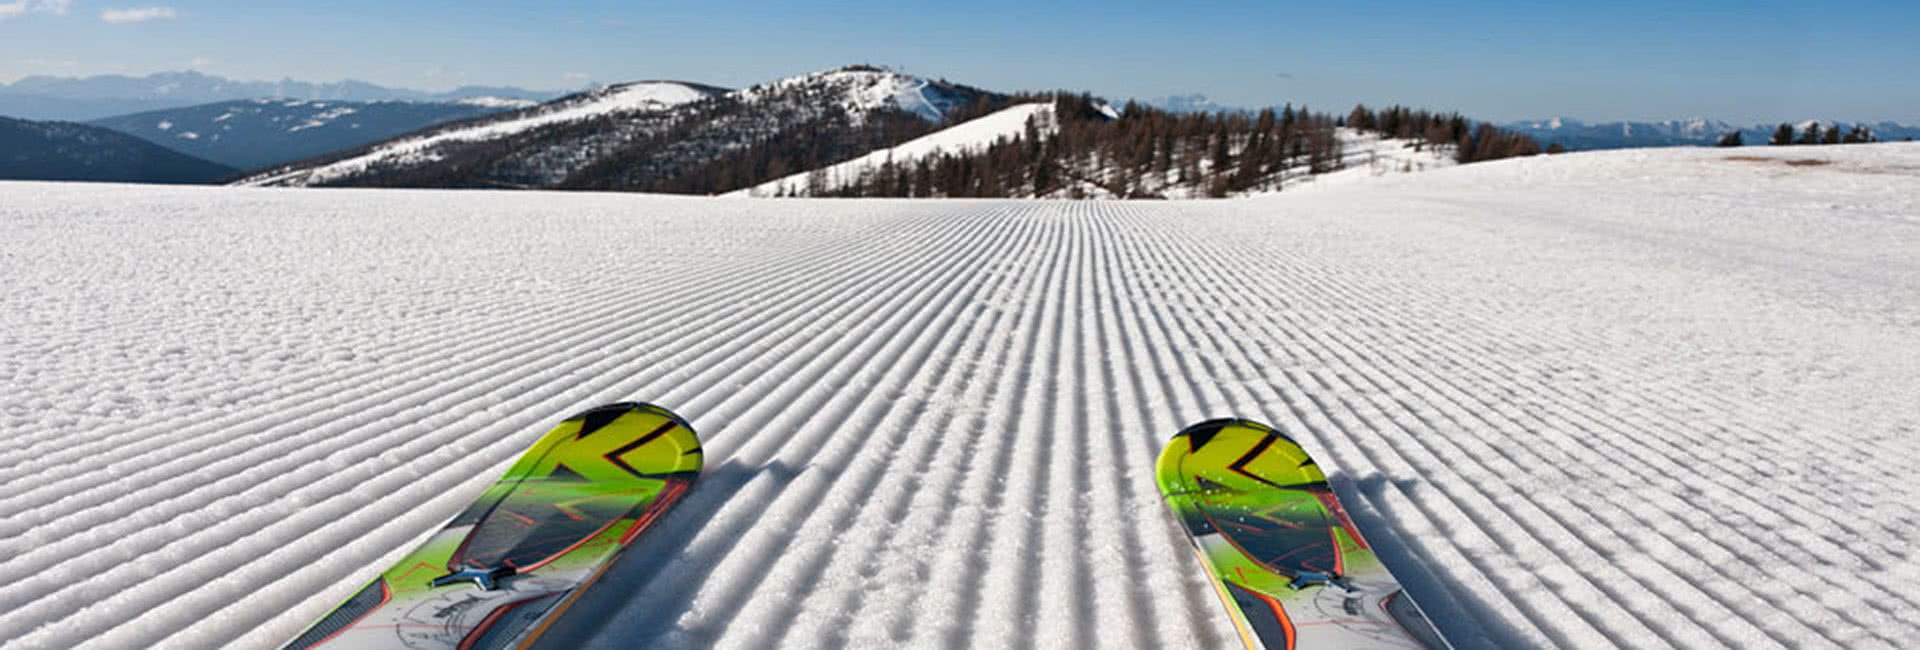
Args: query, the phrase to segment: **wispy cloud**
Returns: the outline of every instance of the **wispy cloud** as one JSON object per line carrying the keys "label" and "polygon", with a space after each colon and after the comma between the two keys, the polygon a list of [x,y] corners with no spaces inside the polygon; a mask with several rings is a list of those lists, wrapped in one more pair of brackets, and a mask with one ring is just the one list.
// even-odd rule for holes
{"label": "wispy cloud", "polygon": [[10,2],[0,2],[0,20],[32,13],[63,15],[67,13],[71,3],[70,0],[14,0]]}
{"label": "wispy cloud", "polygon": [[205,57],[196,57],[190,60],[190,68],[204,68],[210,65],[214,62],[212,59]]}
{"label": "wispy cloud", "polygon": [[145,7],[116,9],[106,9],[101,14],[101,19],[106,22],[115,24],[136,23],[162,19],[172,19],[177,17],[176,11],[172,7],[156,6]]}

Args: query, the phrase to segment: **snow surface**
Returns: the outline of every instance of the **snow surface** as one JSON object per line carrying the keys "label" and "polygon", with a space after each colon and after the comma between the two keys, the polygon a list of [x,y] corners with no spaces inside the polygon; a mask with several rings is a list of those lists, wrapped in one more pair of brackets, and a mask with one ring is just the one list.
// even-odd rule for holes
{"label": "snow surface", "polygon": [[[1000,139],[1013,140],[1021,138],[1029,120],[1037,117],[1045,126],[1041,133],[1050,133],[1057,128],[1052,120],[1053,104],[1042,102],[1014,106],[915,139],[891,148],[876,150],[859,157],[822,168],[820,178],[825,188],[836,189],[851,185],[865,175],[879,171],[887,163],[909,166],[924,158],[945,154],[958,154],[984,150]],[[809,193],[813,172],[798,173],[724,195],[760,197],[805,195]]]}
{"label": "snow surface", "polygon": [[1313,449],[1369,540],[1459,647],[1910,647],[1919,634],[1920,400],[1920,145],[1786,148],[1635,150],[1496,161],[1253,199],[1202,202],[742,201],[588,193],[320,190],[0,183],[0,499],[0,642],[11,648],[270,647],[291,637],[459,509],[558,417],[599,402],[648,398],[684,413],[706,440],[708,468],[697,489],[581,602],[557,642],[585,647],[1226,647],[1233,635],[1155,491],[1151,464],[1162,442],[1186,422],[1232,413],[1272,421]]}
{"label": "snow surface", "polygon": [[658,110],[693,102],[708,96],[706,92],[681,83],[669,82],[638,82],[597,91],[569,101],[556,101],[537,109],[469,126],[459,126],[438,130],[431,133],[382,143],[367,153],[316,167],[269,173],[242,180],[240,185],[265,185],[297,178],[308,184],[317,184],[356,173],[380,164],[433,159],[436,155],[431,148],[447,143],[491,140],[548,125],[583,120],[626,112]]}

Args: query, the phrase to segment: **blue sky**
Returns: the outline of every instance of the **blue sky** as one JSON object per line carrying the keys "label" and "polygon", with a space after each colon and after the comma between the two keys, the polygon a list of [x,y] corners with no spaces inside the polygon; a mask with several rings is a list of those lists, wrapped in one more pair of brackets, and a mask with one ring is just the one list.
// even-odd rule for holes
{"label": "blue sky", "polygon": [[702,2],[508,2],[496,0],[368,0],[215,2],[208,0],[0,0],[0,81],[36,74],[66,76],[190,69],[236,78],[328,81],[349,78],[434,91],[468,83],[568,89],[592,82],[668,77],[734,87],[849,63],[876,63],[999,90],[1073,88],[1117,99],[1199,92],[1230,105],[1255,106],[1289,101],[1327,109],[1396,102],[1459,111],[1487,120],[1563,115],[1591,119],[1661,119],[1699,115],[1739,121],[1827,118],[1919,122],[1920,1],[1606,3],[1373,1],[1269,2],[1190,1],[976,0],[966,2],[709,0]]}

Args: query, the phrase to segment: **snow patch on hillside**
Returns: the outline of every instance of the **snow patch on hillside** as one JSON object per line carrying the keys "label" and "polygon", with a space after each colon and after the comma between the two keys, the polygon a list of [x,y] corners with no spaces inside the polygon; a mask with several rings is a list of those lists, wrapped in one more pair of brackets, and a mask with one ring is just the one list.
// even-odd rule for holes
{"label": "snow patch on hillside", "polygon": [[943,154],[960,154],[983,150],[1000,140],[1011,140],[1021,137],[1029,120],[1036,120],[1042,133],[1051,133],[1058,127],[1053,119],[1053,105],[1049,103],[1033,103],[1014,106],[907,142],[891,148],[877,150],[856,158],[813,171],[800,173],[723,195],[733,197],[810,196],[817,190],[830,191],[848,186],[888,165],[910,166],[923,159]]}
{"label": "snow patch on hillside", "polygon": [[536,106],[539,102],[523,99],[492,96],[481,96],[477,97],[468,97],[455,100],[453,103],[491,108],[518,109]]}
{"label": "snow patch on hillside", "polygon": [[1413,173],[1456,166],[1455,148],[1416,140],[1386,138],[1378,134],[1341,127],[1336,132],[1341,142],[1341,168],[1330,172],[1292,176],[1282,182],[1283,191],[1340,186],[1391,175]]}

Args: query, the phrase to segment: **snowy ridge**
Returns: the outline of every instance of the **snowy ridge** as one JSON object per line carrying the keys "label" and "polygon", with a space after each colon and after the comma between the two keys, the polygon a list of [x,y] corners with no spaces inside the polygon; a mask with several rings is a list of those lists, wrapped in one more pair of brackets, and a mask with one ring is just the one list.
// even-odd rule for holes
{"label": "snowy ridge", "polygon": [[528,108],[537,105],[541,102],[525,99],[490,96],[482,96],[478,97],[468,97],[457,99],[452,103],[493,108],[506,108],[517,109]]}
{"label": "snowy ridge", "polygon": [[364,154],[318,166],[269,172],[238,181],[237,185],[310,185],[348,176],[382,164],[406,164],[435,160],[434,147],[450,143],[492,140],[546,126],[626,113],[663,110],[709,97],[708,91],[678,82],[637,82],[607,88],[569,99],[559,100],[501,118],[474,124],[457,126],[418,136],[382,143]]}
{"label": "snowy ridge", "polygon": [[797,76],[731,92],[730,96],[748,104],[761,101],[800,89],[806,89],[824,93],[834,98],[836,105],[857,119],[866,113],[890,107],[915,114],[931,122],[939,122],[956,104],[956,98],[942,92],[926,79],[891,71],[857,66]]}
{"label": "snowy ridge", "polygon": [[[686,414],[705,441],[709,468],[698,487],[577,608],[558,642],[577,647],[1223,647],[1235,638],[1155,491],[1151,465],[1161,444],[1184,423],[1230,413],[1265,419],[1313,450],[1371,543],[1457,647],[1904,647],[1920,636],[1920,491],[1911,480],[1920,410],[1901,387],[1920,383],[1920,234],[1920,146],[1857,145],[1776,150],[1648,150],[1504,160],[1256,200],[1179,203],[964,201],[744,202],[632,195],[413,191],[265,192],[243,189],[0,183],[0,250],[16,277],[0,293],[0,644],[21,648],[268,647],[285,641],[467,502],[558,417],[598,402],[644,397]],[[170,236],[125,237],[129,213]],[[610,241],[673,251],[650,256]]]}
{"label": "snowy ridge", "polygon": [[943,154],[956,154],[983,150],[1000,140],[1013,140],[1021,137],[1029,120],[1039,119],[1042,133],[1050,133],[1058,127],[1052,120],[1053,104],[1044,102],[1013,106],[886,149],[877,150],[856,158],[813,171],[799,173],[726,194],[732,197],[808,196],[812,194],[814,179],[820,180],[820,187],[829,191],[851,185],[866,175],[879,171],[889,163],[896,165],[911,165],[922,159]]}

